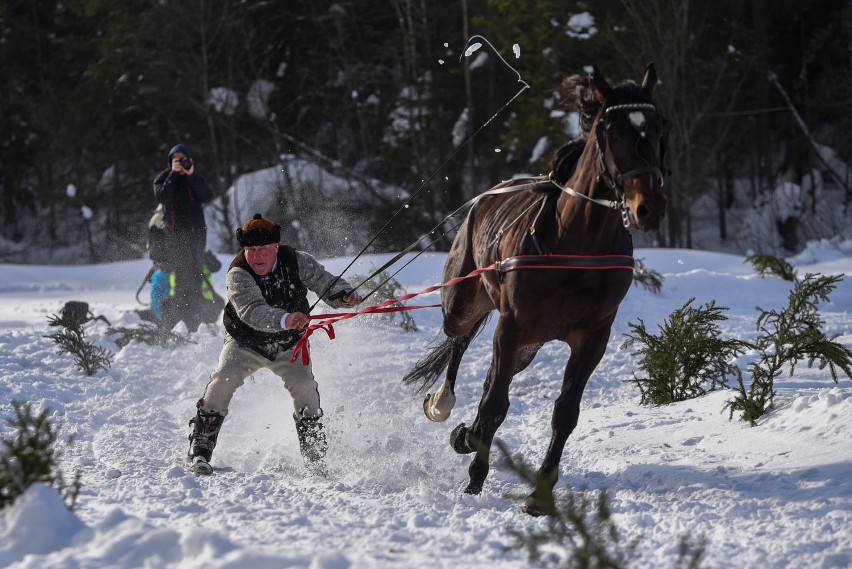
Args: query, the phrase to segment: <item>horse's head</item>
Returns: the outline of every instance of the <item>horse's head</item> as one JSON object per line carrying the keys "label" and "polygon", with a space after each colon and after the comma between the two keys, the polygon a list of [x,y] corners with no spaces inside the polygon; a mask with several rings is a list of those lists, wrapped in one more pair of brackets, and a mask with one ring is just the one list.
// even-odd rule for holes
{"label": "horse's head", "polygon": [[654,64],[650,63],[646,69],[640,86],[630,81],[612,88],[595,67],[590,80],[598,106],[594,118],[589,125],[590,134],[594,135],[601,178],[615,191],[619,200],[623,200],[637,228],[641,231],[653,231],[658,229],[664,217],[667,203],[662,191],[664,180],[663,168],[664,140],[667,124],[653,103],[653,93],[657,80]]}

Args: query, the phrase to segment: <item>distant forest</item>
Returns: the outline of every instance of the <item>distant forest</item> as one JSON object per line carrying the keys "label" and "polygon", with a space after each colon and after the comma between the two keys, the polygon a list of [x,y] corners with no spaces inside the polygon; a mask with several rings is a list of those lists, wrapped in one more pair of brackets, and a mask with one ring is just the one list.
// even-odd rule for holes
{"label": "distant forest", "polygon": [[[660,109],[674,124],[667,151],[669,215],[654,244],[672,247],[693,247],[693,206],[701,200],[716,212],[721,239],[729,230],[726,212],[737,200],[767,204],[778,187],[790,182],[808,190],[807,207],[816,212],[820,186],[831,186],[837,195],[830,208],[849,212],[852,189],[849,171],[831,164],[852,164],[852,0],[612,0],[578,1],[490,0],[310,0],[3,0],[0,4],[0,196],[0,262],[21,262],[32,245],[74,252],[78,262],[102,262],[143,256],[147,221],[155,204],[151,187],[154,176],[167,165],[167,150],[178,141],[191,147],[199,169],[220,198],[241,174],[277,165],[287,154],[308,158],[339,177],[400,189],[398,197],[379,192],[352,197],[368,231],[375,231],[416,190],[408,223],[376,241],[375,250],[397,251],[476,194],[517,173],[547,174],[554,151],[574,136],[555,90],[564,78],[597,66],[610,81],[639,80],[646,64],[654,60],[661,82],[655,94]],[[777,231],[797,231],[784,225],[788,217],[780,216]],[[324,208],[319,199],[305,208]],[[464,56],[476,42],[484,45]]]}

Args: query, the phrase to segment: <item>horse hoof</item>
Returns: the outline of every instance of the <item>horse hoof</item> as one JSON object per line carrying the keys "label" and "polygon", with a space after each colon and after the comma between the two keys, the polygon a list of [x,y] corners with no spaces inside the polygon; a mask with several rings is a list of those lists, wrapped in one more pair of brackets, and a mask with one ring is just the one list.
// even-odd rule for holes
{"label": "horse hoof", "polygon": [[459,454],[467,454],[471,453],[475,450],[469,446],[467,442],[467,434],[468,430],[464,423],[460,423],[451,433],[450,438],[451,447]]}
{"label": "horse hoof", "polygon": [[482,491],[483,487],[483,483],[478,483],[470,482],[464,490],[464,493],[470,495],[479,495]]}
{"label": "horse hoof", "polygon": [[527,497],[523,506],[522,511],[527,514],[534,517],[539,517],[545,515],[544,511],[539,505],[537,501],[533,496]]}
{"label": "horse hoof", "polygon": [[529,495],[525,500],[522,511],[534,517],[545,516],[557,516],[557,510],[552,491],[549,486],[544,486],[539,483],[536,491]]}
{"label": "horse hoof", "polygon": [[435,422],[441,422],[445,421],[449,418],[451,409],[444,412],[435,405],[433,401],[437,394],[433,395],[428,393],[423,402],[423,407],[424,413],[429,420]]}
{"label": "horse hoof", "polygon": [[448,419],[456,402],[456,398],[452,388],[446,380],[434,394],[428,394],[423,404],[424,412],[429,420],[436,422],[442,422]]}

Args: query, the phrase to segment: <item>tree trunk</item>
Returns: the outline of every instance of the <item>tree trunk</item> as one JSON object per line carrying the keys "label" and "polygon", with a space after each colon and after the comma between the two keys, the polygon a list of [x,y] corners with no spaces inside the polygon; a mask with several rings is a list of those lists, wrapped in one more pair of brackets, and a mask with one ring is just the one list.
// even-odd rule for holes
{"label": "tree trunk", "polygon": [[[754,86],[757,104],[757,108],[769,108],[769,86],[764,73],[769,62],[768,43],[768,19],[766,7],[766,0],[754,0],[753,7],[756,64],[755,68],[758,76]],[[756,166],[757,194],[762,194],[770,190],[769,173],[771,166],[771,160],[769,138],[769,130],[767,124],[767,114],[760,113],[755,116],[756,124],[754,149]]]}
{"label": "tree trunk", "polygon": [[726,211],[727,201],[727,176],[723,171],[722,175],[718,176],[717,181],[717,204],[718,212],[719,236],[722,241],[727,241]]}
{"label": "tree trunk", "polygon": [[[844,22],[846,29],[848,50],[847,57],[849,74],[846,82],[847,85],[852,84],[852,0],[848,0],[845,15]],[[847,172],[845,190],[845,210],[848,212],[852,206],[852,168],[847,168]],[[852,133],[852,97],[848,97],[849,104],[850,103],[847,128],[847,133]],[[847,164],[852,165],[852,140],[847,146]]]}
{"label": "tree trunk", "polygon": [[[475,163],[474,145],[472,138],[467,143],[465,155],[465,163],[462,186],[461,199],[457,203],[463,203],[474,196],[478,190],[474,173]],[[474,102],[470,69],[470,58],[462,57],[466,106],[468,113],[468,124],[466,130],[465,137],[471,136],[473,132]],[[469,26],[468,5],[467,0],[462,0],[463,40],[465,46],[470,36]],[[469,192],[463,191],[466,186]]]}

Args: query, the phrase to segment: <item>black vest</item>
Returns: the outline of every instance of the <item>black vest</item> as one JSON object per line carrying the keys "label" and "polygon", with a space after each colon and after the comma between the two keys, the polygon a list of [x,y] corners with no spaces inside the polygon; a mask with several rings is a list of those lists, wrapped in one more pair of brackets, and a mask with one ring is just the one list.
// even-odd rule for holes
{"label": "black vest", "polygon": [[[238,267],[248,272],[254,279],[260,289],[265,300],[271,306],[282,309],[287,312],[301,312],[307,314],[310,308],[307,298],[307,289],[299,279],[298,264],[295,249],[282,244],[279,249],[277,266],[267,275],[259,276],[251,269],[245,258],[243,249],[231,263],[230,268]],[[273,332],[266,332],[255,329],[240,320],[230,300],[224,309],[223,320],[226,331],[241,345],[273,361],[279,352],[292,348],[303,335],[305,331],[293,330],[281,330]]]}

